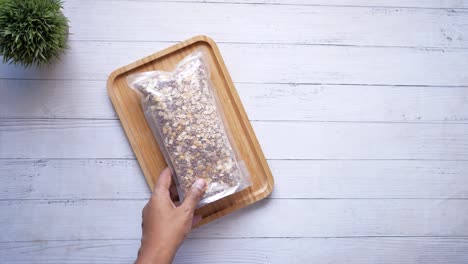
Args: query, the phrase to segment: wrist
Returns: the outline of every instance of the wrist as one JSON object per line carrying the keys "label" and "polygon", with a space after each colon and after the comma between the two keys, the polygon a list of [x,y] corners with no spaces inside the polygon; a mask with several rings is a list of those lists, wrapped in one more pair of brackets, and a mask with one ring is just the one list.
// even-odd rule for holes
{"label": "wrist", "polygon": [[155,246],[144,244],[142,244],[135,264],[168,264],[172,263],[172,261],[175,255],[176,251],[170,247],[166,245],[167,246]]}

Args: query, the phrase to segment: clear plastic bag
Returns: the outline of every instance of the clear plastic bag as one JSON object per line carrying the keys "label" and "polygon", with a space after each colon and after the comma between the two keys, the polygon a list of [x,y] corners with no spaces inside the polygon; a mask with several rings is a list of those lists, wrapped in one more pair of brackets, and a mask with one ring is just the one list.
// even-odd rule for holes
{"label": "clear plastic bag", "polygon": [[140,94],[142,104],[146,119],[158,143],[166,161],[175,174],[175,180],[180,199],[183,199],[195,180],[202,177],[207,183],[206,191],[198,206],[204,205],[244,189],[250,185],[250,176],[229,134],[225,120],[220,109],[216,94],[210,79],[208,64],[204,60],[202,52],[195,52],[183,59],[172,72],[156,71],[139,73],[128,76],[127,80],[130,87]]}

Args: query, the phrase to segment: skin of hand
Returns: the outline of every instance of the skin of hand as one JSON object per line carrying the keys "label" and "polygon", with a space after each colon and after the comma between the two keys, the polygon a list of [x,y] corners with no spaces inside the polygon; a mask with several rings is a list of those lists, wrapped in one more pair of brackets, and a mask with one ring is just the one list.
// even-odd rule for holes
{"label": "skin of hand", "polygon": [[201,216],[194,216],[195,209],[205,190],[206,184],[204,180],[200,179],[194,182],[191,189],[186,195],[182,204],[174,203],[171,197],[174,198],[175,188],[171,188],[171,182],[172,178],[170,169],[166,168],[161,174],[158,179],[151,197],[149,201],[144,208],[142,214],[142,235],[141,244],[135,264],[167,264],[171,263],[178,249],[194,225],[201,220]]}

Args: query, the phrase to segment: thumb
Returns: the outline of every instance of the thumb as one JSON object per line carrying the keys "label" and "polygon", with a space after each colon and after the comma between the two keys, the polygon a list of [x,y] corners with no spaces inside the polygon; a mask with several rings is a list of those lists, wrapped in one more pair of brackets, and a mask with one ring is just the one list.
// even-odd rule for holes
{"label": "thumb", "polygon": [[205,191],[206,184],[205,180],[201,179],[197,179],[193,184],[190,190],[186,195],[184,201],[182,205],[183,206],[187,208],[193,212],[199,202]]}

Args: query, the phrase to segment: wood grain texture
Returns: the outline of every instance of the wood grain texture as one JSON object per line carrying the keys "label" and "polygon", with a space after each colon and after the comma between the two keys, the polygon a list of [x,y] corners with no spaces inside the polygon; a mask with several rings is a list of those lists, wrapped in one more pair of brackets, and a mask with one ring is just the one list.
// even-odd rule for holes
{"label": "wood grain texture", "polygon": [[[268,84],[236,83],[236,88],[250,120],[328,121],[411,122],[468,122],[468,87],[413,87],[341,85]],[[16,80],[2,79],[0,85],[0,118],[93,118],[116,119],[117,117],[105,90],[105,81],[73,80]],[[17,102],[12,106],[11,101]]]}
{"label": "wood grain texture", "polygon": [[[193,238],[227,238],[288,237],[337,237],[388,236],[468,236],[468,200],[447,199],[443,200],[391,199],[357,199],[352,200],[342,199],[265,199],[194,230],[189,236]],[[1,242],[17,241],[94,239],[141,239],[141,211],[147,200],[103,200],[11,201],[0,201],[0,211],[8,210],[8,214],[0,214],[0,225],[9,227],[2,229]]]}
{"label": "wood grain texture", "polygon": [[[11,79],[0,79],[0,118],[92,118],[117,119],[117,115],[114,110],[105,88],[107,83],[103,80],[99,81],[73,80],[33,80]],[[15,104],[11,104],[14,100]]]}
{"label": "wood grain texture", "polygon": [[[464,238],[400,238],[287,238],[283,239],[271,238],[241,239],[189,239],[184,242],[173,263],[275,263],[279,264],[290,263],[345,264],[360,264],[364,263],[383,264],[395,263],[406,264],[422,263],[443,264],[464,263],[468,261],[468,240]],[[134,261],[139,246],[140,240],[102,240],[98,241],[88,240],[80,241],[49,241],[0,243],[0,261],[13,264],[34,263],[66,264],[87,263],[105,264],[130,263]]]}
{"label": "wood grain texture", "polygon": [[0,120],[0,154],[0,158],[26,158],[34,156],[44,158],[48,157],[65,158],[90,158],[95,157],[110,158],[114,157],[123,158],[133,158],[134,155],[123,132],[120,122],[116,120],[63,120],[46,119],[42,120]]}
{"label": "wood grain texture", "polygon": [[236,151],[236,157],[244,164],[249,176],[249,186],[241,191],[210,203],[196,210],[195,213],[204,217],[197,225],[202,225],[263,199],[272,192],[274,183],[272,175],[251,125],[217,46],[213,40],[206,36],[196,36],[159,52],[148,56],[112,72],[109,77],[107,84],[107,91],[121,122],[130,143],[148,184],[150,189],[153,190],[158,177],[167,165],[163,154],[147,122],[141,106],[141,99],[129,87],[127,83],[127,77],[138,72],[152,71],[157,70],[172,71],[185,57],[194,52],[203,52],[203,59],[210,73],[210,79],[218,101],[218,111],[223,117],[223,123],[229,133],[231,144]]}
{"label": "wood grain texture", "polygon": [[[303,122],[283,122],[253,121],[252,124],[267,159],[412,159],[447,160],[468,160],[468,124],[396,123]],[[76,120],[70,119],[20,120],[0,120],[0,158],[134,158],[133,153],[127,142],[120,124],[117,120]],[[286,135],[289,140],[284,140]]]}
{"label": "wood grain texture", "polygon": [[[459,70],[468,68],[468,49],[455,49],[399,48],[332,46],[322,46],[275,44],[239,44],[221,43],[219,46],[233,79],[238,82],[261,83],[302,83],[325,84],[342,84],[409,85],[452,86],[468,86],[468,72]],[[80,79],[105,80],[110,72],[118,65],[125,65],[142,57],[146,56],[171,45],[170,43],[154,42],[113,42],[69,41],[70,48],[59,62],[50,67],[39,69],[32,68],[26,69],[4,64],[0,65],[0,78],[55,79]]]}
{"label": "wood grain texture", "polygon": [[[202,32],[221,42],[278,43],[384,46],[440,47],[468,47],[468,13],[463,10],[441,9],[375,8],[355,8],[331,6],[283,5],[245,5],[236,3],[228,4],[208,3],[204,4],[181,2],[177,3],[138,1],[70,1],[65,3],[65,12],[73,22],[70,39],[77,40],[147,41],[180,41]],[[109,6],[113,7],[113,16],[103,16],[102,13],[108,12]],[[225,9],[231,11],[226,15]],[[354,1],[347,4],[355,5]],[[248,31],[238,30],[248,28]],[[154,27],[159,28],[155,33]]]}
{"label": "wood grain texture", "polygon": [[[468,199],[468,179],[465,175],[468,168],[467,162],[453,161],[437,161],[363,160],[269,160],[269,164],[275,177],[276,187],[270,198],[297,198],[301,199],[312,198],[392,199],[396,198],[423,199],[453,199],[457,198]],[[51,160],[47,159],[35,160],[9,160],[0,160],[0,199],[59,199],[63,200],[82,199],[149,199],[150,193],[136,160],[81,159],[77,160]]]}
{"label": "wood grain texture", "polygon": [[[268,158],[275,159],[407,159],[465,160],[468,156],[465,156],[468,146],[468,126],[461,124],[452,125],[444,124],[439,125],[433,124],[405,124],[371,123],[318,123],[296,122],[260,122],[254,123],[254,127],[260,136],[260,142]],[[280,140],[286,136],[290,140]]]}
{"label": "wood grain texture", "polygon": [[[354,0],[351,2],[347,0],[212,0],[208,1],[204,0],[135,0],[133,1],[160,2],[182,2],[205,3],[205,2],[222,3],[253,4],[252,5],[260,4],[273,5],[295,5],[308,6],[306,5],[315,6],[342,6],[350,8],[357,7],[395,7],[418,8],[462,8],[460,9],[468,8],[468,1],[464,0],[433,0],[429,1],[425,0],[414,0],[410,1],[400,0]],[[98,0],[101,1],[116,1],[114,0]]]}

